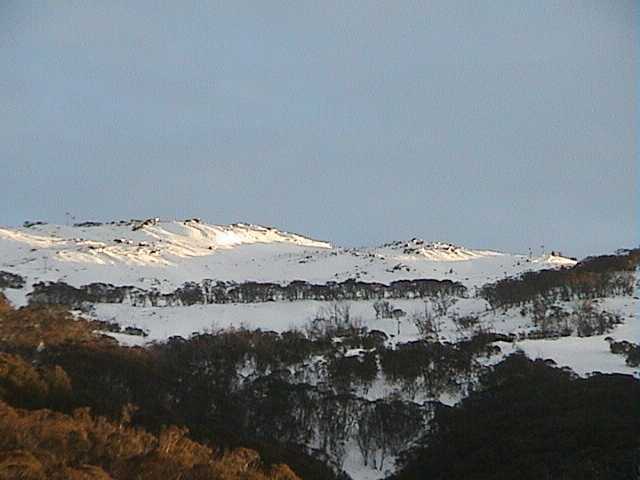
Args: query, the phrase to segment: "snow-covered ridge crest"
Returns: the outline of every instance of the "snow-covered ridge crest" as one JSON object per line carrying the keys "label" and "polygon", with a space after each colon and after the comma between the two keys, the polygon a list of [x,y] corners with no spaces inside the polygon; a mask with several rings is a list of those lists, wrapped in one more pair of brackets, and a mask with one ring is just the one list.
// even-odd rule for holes
{"label": "snow-covered ridge crest", "polygon": [[529,270],[560,267],[574,263],[569,260],[550,256],[536,257],[465,248],[451,244],[414,239],[375,247],[353,248],[335,248],[329,243],[270,227],[241,223],[226,225],[209,224],[196,219],[168,221],[152,218],[107,223],[87,222],[67,226],[36,223],[17,228],[0,228],[0,270],[21,275],[29,287],[37,282],[62,282],[76,286],[98,282],[170,292],[187,282],[200,282],[205,279],[220,281],[289,283],[298,279],[315,284],[344,281],[350,279],[388,284],[397,280],[426,279],[459,281],[469,288]]}
{"label": "snow-covered ridge crest", "polygon": [[204,223],[196,219],[192,219],[182,222],[165,222],[143,227],[150,235],[160,239],[170,238],[175,241],[177,237],[182,237],[191,244],[207,243],[206,247],[225,248],[246,244],[263,243],[288,243],[301,246],[315,248],[333,248],[330,243],[313,239],[300,235],[279,230],[275,228],[252,224],[238,223],[227,225],[212,225]]}
{"label": "snow-covered ridge crest", "polygon": [[[261,268],[251,260],[258,256],[270,258],[279,254],[311,251],[315,252],[332,251],[331,244],[269,227],[242,223],[227,225],[211,225],[196,219],[181,221],[162,221],[156,218],[142,220],[119,221],[107,223],[89,222],[79,223],[72,226],[38,223],[27,224],[19,228],[0,228],[0,268],[23,275],[33,281],[67,281],[76,284],[98,281],[120,284],[145,284],[150,281],[167,283],[166,289],[190,280],[198,281],[204,278],[226,278],[236,275],[241,278],[248,278]],[[245,268],[235,268],[240,262]]]}
{"label": "snow-covered ridge crest", "polygon": [[564,257],[558,254],[553,253],[546,255],[534,260],[534,263],[545,263],[554,266],[572,266],[576,264],[576,260]]}
{"label": "snow-covered ridge crest", "polygon": [[403,253],[399,258],[409,259],[412,258],[420,258],[433,261],[453,262],[470,260],[490,256],[495,256],[502,255],[500,252],[468,249],[460,246],[445,242],[426,242],[424,239],[414,238],[406,242],[398,241],[387,244],[384,247]]}
{"label": "snow-covered ridge crest", "polygon": [[331,244],[269,227],[240,223],[228,225],[212,225],[200,222],[197,218],[184,221],[161,221],[157,219],[148,219],[143,221],[126,221],[106,223],[87,222],[70,226],[47,224],[38,224],[17,229],[0,228],[0,240],[7,240],[29,244],[35,248],[68,247],[83,247],[108,254],[121,252],[125,250],[140,250],[134,247],[156,246],[179,256],[194,256],[211,254],[211,250],[229,248],[240,245],[260,243],[285,243],[314,248],[332,248]]}

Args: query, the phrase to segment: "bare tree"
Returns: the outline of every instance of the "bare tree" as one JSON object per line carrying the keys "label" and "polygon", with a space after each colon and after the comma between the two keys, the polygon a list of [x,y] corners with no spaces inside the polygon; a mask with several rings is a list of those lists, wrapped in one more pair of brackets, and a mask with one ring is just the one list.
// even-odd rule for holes
{"label": "bare tree", "polygon": [[354,317],[351,312],[351,306],[348,302],[336,301],[319,309],[319,310],[306,328],[307,334],[314,337],[330,335],[334,335],[342,332],[362,328],[362,319],[359,317]]}
{"label": "bare tree", "polygon": [[446,317],[450,308],[453,306],[457,299],[450,295],[443,293],[439,293],[436,297],[432,299],[434,309],[437,316],[442,317]]}
{"label": "bare tree", "polygon": [[416,326],[421,336],[426,339],[440,341],[443,320],[448,316],[449,310],[455,303],[457,299],[452,296],[443,293],[424,301],[423,310],[415,312],[412,316],[412,321]]}
{"label": "bare tree", "polygon": [[396,319],[397,325],[397,335],[400,335],[400,327],[401,319],[406,316],[406,312],[400,308],[396,308],[392,310],[391,314],[392,318]]}
{"label": "bare tree", "polygon": [[376,319],[385,318],[389,318],[392,311],[394,307],[388,301],[384,300],[378,300],[374,302],[373,306],[376,315]]}
{"label": "bare tree", "polygon": [[440,329],[440,320],[436,315],[429,301],[425,300],[423,306],[423,310],[414,312],[411,317],[411,318],[421,337],[431,340],[439,341]]}

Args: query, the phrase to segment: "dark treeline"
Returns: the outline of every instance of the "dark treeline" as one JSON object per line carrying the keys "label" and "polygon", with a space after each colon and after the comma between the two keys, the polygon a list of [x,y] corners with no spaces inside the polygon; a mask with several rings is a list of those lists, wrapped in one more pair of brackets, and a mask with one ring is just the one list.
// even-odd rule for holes
{"label": "dark treeline", "polygon": [[626,340],[616,341],[610,337],[605,338],[609,343],[611,353],[624,356],[626,364],[631,367],[640,367],[640,344],[635,344]]}
{"label": "dark treeline", "polygon": [[522,355],[516,354],[507,358],[482,378],[481,388],[453,408],[440,407],[437,411],[430,431],[417,446],[403,455],[401,468],[394,480],[439,479],[511,480],[516,478],[526,480],[554,479],[571,480],[638,480],[640,472],[640,381],[628,375],[594,375],[588,378],[578,378],[569,371],[552,367],[548,361],[531,361]]}
{"label": "dark treeline", "polygon": [[166,306],[223,303],[246,303],[280,301],[313,300],[325,301],[412,298],[425,298],[446,295],[465,296],[466,288],[462,284],[448,280],[423,279],[394,281],[387,285],[379,283],[357,281],[352,279],[341,282],[329,282],[325,284],[313,284],[303,281],[293,281],[286,285],[271,283],[247,282],[241,283],[206,280],[199,282],[187,282],[172,292],[167,293],[130,286],[115,286],[110,284],[96,283],[75,287],[62,282],[35,283],[32,292],[28,295],[30,304],[49,305],[57,304],[78,308],[84,304],[103,303],[126,303],[135,306]]}
{"label": "dark treeline", "polygon": [[[417,343],[396,348],[386,347],[384,333],[361,328],[321,329],[322,334],[311,336],[298,332],[228,331],[195,335],[188,339],[177,337],[145,349],[120,347],[109,337],[98,337],[92,332],[98,325],[75,319],[62,308],[29,307],[18,310],[7,310],[0,315],[0,350],[40,369],[43,379],[37,388],[3,390],[0,370],[0,399],[18,408],[48,408],[70,415],[75,408],[90,407],[93,413],[117,422],[126,409],[130,425],[158,436],[167,427],[189,428],[189,439],[227,451],[243,447],[256,449],[266,465],[288,464],[301,478],[328,480],[339,477],[347,446],[355,444],[368,465],[383,470],[389,461],[426,432],[435,402],[418,404],[402,396],[371,401],[361,396],[381,376],[389,382],[405,385],[416,379],[423,397],[435,398],[444,391],[458,391],[480,368],[474,357],[487,354],[491,338],[477,339],[461,345]],[[30,384],[19,379],[11,385]],[[404,372],[405,365],[413,371]]]}
{"label": "dark treeline", "polygon": [[480,290],[480,295],[488,301],[493,308],[500,307],[521,306],[538,299],[543,299],[547,303],[558,301],[568,301],[576,299],[588,299],[616,295],[632,295],[635,284],[635,271],[640,261],[640,249],[621,252],[620,254],[591,257],[581,261],[570,268],[526,272],[518,277],[501,279],[494,283],[485,285]]}
{"label": "dark treeline", "polygon": [[491,343],[497,339],[493,334],[480,333],[468,340],[452,343],[446,343],[427,341],[416,341],[398,345],[394,348],[385,348],[380,354],[380,364],[383,373],[388,380],[400,384],[404,392],[411,395],[428,392],[434,399],[444,393],[454,394],[467,394],[467,389],[472,385],[475,377],[485,369],[476,361],[480,357],[487,357],[500,353],[500,348]]}
{"label": "dark treeline", "polygon": [[0,271],[0,289],[10,288],[15,289],[19,289],[24,287],[26,282],[24,278],[17,274],[12,273],[4,271]]}
{"label": "dark treeline", "polygon": [[[382,469],[387,459],[398,454],[425,431],[432,412],[432,404],[419,405],[407,400],[384,399],[371,402],[355,394],[370,387],[380,372],[390,381],[408,385],[412,372],[402,377],[402,364],[408,360],[404,351],[381,346],[358,355],[346,355],[350,348],[362,348],[374,342],[375,337],[366,333],[342,337],[344,344],[337,344],[326,338],[310,339],[297,332],[278,334],[260,332],[238,331],[196,335],[188,339],[174,338],[145,350],[114,348],[89,349],[85,347],[46,348],[38,355],[39,361],[62,367],[74,381],[76,398],[105,414],[115,415],[114,406],[132,403],[140,407],[134,419],[147,428],[157,428],[158,423],[188,426],[195,438],[203,441],[212,436],[225,447],[248,446],[258,449],[263,455],[276,447],[288,452],[300,451],[321,459],[337,471],[345,457],[346,447],[350,440],[356,441],[363,456],[376,468]],[[422,353],[439,348],[438,356],[414,355],[411,364],[421,382],[411,388],[421,388],[424,395],[435,398],[444,391],[456,392],[476,367],[472,358],[478,351],[441,344],[437,347],[423,346]],[[315,472],[297,458],[279,454],[274,459],[288,463],[306,478],[329,478],[326,471]],[[320,355],[325,360],[315,363],[311,360]],[[378,358],[384,358],[379,371]]]}

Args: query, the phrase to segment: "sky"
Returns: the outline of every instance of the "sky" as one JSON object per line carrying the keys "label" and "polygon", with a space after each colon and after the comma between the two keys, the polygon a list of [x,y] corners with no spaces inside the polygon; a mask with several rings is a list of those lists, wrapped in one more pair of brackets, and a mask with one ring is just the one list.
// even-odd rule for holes
{"label": "sky", "polygon": [[580,256],[638,245],[638,61],[640,2],[623,0],[549,0],[297,1],[62,1],[0,0],[0,225],[17,226],[30,219],[64,224],[68,211],[77,221],[159,217],[168,219],[198,217],[211,223],[247,222],[274,226],[351,247],[414,237],[515,252],[542,247]]}

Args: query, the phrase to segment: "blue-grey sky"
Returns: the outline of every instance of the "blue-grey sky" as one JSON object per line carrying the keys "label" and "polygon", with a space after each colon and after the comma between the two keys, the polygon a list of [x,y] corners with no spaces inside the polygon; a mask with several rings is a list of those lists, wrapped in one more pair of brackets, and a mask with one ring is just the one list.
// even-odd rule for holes
{"label": "blue-grey sky", "polygon": [[146,217],[181,218],[197,216],[214,223],[248,222],[273,225],[346,245],[365,245],[416,236],[471,246],[521,251],[542,245],[579,256],[637,245],[638,36],[640,3],[632,0],[340,1],[193,2],[189,1],[54,1],[0,0],[0,225],[18,225],[28,218],[63,223],[69,211],[80,221]]}

